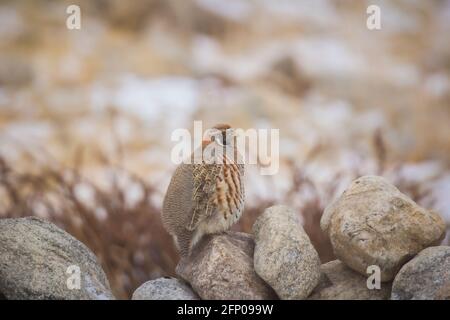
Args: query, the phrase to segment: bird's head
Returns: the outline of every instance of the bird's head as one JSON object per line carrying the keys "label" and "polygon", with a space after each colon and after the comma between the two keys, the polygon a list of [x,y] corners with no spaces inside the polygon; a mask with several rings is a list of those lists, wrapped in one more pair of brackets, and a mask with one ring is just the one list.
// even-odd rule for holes
{"label": "bird's head", "polygon": [[213,142],[219,145],[220,146],[226,146],[231,145],[234,134],[234,130],[230,125],[226,124],[218,124],[213,127],[207,130],[206,135],[206,141],[210,143]]}

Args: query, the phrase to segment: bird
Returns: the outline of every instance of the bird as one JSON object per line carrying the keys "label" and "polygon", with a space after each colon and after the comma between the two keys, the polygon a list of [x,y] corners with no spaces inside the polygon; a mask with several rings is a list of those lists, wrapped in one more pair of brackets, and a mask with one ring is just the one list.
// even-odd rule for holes
{"label": "bird", "polygon": [[[205,235],[222,233],[229,229],[241,217],[244,207],[245,194],[244,185],[244,164],[237,149],[234,131],[228,124],[218,124],[208,130],[200,148],[202,156],[199,161],[195,161],[195,154],[199,154],[194,151],[188,163],[183,162],[175,169],[164,197],[162,211],[162,221],[165,229],[174,239],[175,244],[182,258],[189,257],[194,247]],[[212,154],[205,154],[209,150]]]}

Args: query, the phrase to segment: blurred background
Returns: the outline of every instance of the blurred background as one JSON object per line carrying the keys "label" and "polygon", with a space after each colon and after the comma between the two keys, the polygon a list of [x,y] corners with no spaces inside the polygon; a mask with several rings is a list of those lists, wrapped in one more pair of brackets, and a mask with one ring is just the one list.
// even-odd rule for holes
{"label": "blurred background", "polygon": [[[323,262],[334,259],[329,244],[319,228],[320,217],[325,206],[357,176],[371,174],[383,175],[419,203],[440,213],[450,226],[450,0],[421,1],[299,0],[160,0],[4,1],[0,1],[0,217],[16,217],[34,215],[51,220],[87,245],[98,257],[118,298],[127,298],[143,282],[160,276],[173,275],[178,257],[171,240],[161,226],[160,211],[165,190],[175,166],[170,160],[172,130],[179,128],[193,129],[193,120],[202,120],[205,127],[224,122],[239,128],[280,128],[280,172],[273,176],[260,176],[257,166],[248,166],[246,173],[246,211],[235,230],[250,232],[255,217],[271,204],[285,204],[296,208]],[[75,3],[81,7],[81,30],[66,29],[66,7]],[[381,7],[381,30],[368,31],[366,9],[371,3]]]}

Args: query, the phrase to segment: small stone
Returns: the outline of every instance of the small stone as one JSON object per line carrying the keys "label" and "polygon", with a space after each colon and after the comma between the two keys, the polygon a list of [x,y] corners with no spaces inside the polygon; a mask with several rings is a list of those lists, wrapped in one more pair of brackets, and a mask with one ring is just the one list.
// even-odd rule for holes
{"label": "small stone", "polygon": [[338,260],[334,260],[324,264],[321,267],[321,277],[319,283],[308,299],[311,300],[385,300],[389,299],[391,290],[391,283],[380,283],[380,289],[369,289],[367,285],[367,281],[369,274],[365,277],[349,268],[345,264]]}
{"label": "small stone", "polygon": [[309,238],[302,226],[298,216],[295,211],[285,206],[274,206],[267,209],[258,218],[253,226],[253,230],[256,244],[254,258],[254,264],[256,272],[262,278],[273,288],[281,299],[305,299],[312,291],[318,283],[320,276],[320,259]]}
{"label": "small stone", "polygon": [[110,289],[108,281],[94,254],[83,244],[67,233],[49,222],[35,217],[28,217],[15,219],[0,219],[0,295],[4,295],[8,299],[16,299],[75,300],[84,299],[114,299]]}
{"label": "small stone", "polygon": [[199,298],[186,283],[178,279],[174,278],[158,278],[160,279],[151,280],[146,282],[136,289],[132,296],[132,300],[198,300]]}
{"label": "small stone", "polygon": [[266,79],[277,86],[288,94],[300,96],[310,89],[311,85],[310,81],[303,72],[302,73],[294,58],[289,55],[284,55],[275,60],[271,68],[270,72],[267,73]]}
{"label": "small stone", "polygon": [[336,257],[348,266],[366,276],[367,266],[376,265],[381,268],[381,281],[391,281],[400,268],[404,264],[426,247],[439,244],[445,236],[445,224],[443,220],[438,214],[422,208],[382,177],[374,176],[366,176],[356,179],[343,194],[326,208],[321,220],[321,228],[330,238]]}
{"label": "small stone", "polygon": [[252,236],[244,233],[234,232],[229,232],[221,234],[205,236],[194,249],[190,256],[179,263],[176,269],[177,274],[190,283],[195,292],[203,299],[218,300],[246,300],[275,299],[276,295],[273,291],[256,273],[253,267],[253,262],[254,242]]}
{"label": "small stone", "polygon": [[395,278],[393,283],[391,300],[427,300],[450,299],[450,246],[437,246],[425,249],[419,253],[416,257],[403,266]]}

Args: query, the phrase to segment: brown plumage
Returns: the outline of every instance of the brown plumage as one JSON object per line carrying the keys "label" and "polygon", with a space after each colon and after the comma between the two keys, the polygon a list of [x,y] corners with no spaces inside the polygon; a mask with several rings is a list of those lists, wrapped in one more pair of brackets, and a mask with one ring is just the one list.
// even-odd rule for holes
{"label": "brown plumage", "polygon": [[[163,202],[162,219],[164,227],[173,236],[182,257],[188,256],[196,243],[206,234],[219,233],[227,230],[240,218],[244,205],[245,194],[243,182],[244,166],[237,161],[238,154],[232,129],[227,125],[216,125],[212,134],[202,144],[202,151],[209,149],[222,150],[222,154],[212,152],[214,158],[219,160],[213,163],[202,157],[201,163],[180,164],[174,172]],[[234,148],[230,151],[233,156],[227,156],[225,148]],[[194,161],[194,155],[190,159]]]}

